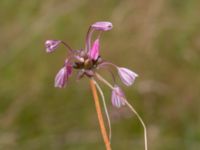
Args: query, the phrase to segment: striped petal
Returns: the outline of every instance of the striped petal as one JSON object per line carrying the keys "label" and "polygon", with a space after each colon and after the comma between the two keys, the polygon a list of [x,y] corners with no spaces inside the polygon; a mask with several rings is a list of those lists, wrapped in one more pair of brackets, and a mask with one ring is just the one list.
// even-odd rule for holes
{"label": "striped petal", "polygon": [[120,67],[116,68],[118,69],[118,73],[122,82],[127,86],[131,86],[134,82],[136,77],[138,77],[138,75],[134,72],[126,68]]}
{"label": "striped petal", "polygon": [[118,108],[120,108],[120,107],[125,105],[125,96],[123,92],[119,86],[115,85],[113,90],[112,91],[112,95],[111,99],[112,105]]}

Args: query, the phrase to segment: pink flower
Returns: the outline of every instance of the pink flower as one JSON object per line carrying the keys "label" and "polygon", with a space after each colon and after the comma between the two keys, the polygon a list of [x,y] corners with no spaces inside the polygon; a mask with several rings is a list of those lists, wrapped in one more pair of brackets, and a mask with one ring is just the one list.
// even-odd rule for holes
{"label": "pink flower", "polygon": [[113,26],[111,22],[97,22],[93,24],[92,23],[91,27],[96,30],[106,31],[111,30]]}
{"label": "pink flower", "polygon": [[125,96],[123,92],[119,86],[115,85],[113,90],[112,91],[112,95],[111,99],[112,105],[118,108],[119,108],[124,105],[125,105]]}
{"label": "pink flower", "polygon": [[48,40],[45,42],[46,52],[48,52],[49,53],[54,51],[58,46],[61,42],[60,40]]}
{"label": "pink flower", "polygon": [[138,77],[138,75],[134,72],[126,68],[122,67],[117,67],[119,76],[120,76],[122,82],[127,86],[131,86],[134,82],[136,77]]}
{"label": "pink flower", "polygon": [[92,48],[89,50],[88,55],[91,59],[96,60],[97,60],[97,59],[99,55],[99,51],[100,47],[99,43],[99,39],[96,39],[93,44]]}
{"label": "pink flower", "polygon": [[67,65],[60,69],[55,78],[55,87],[61,88],[65,87],[67,81],[69,76],[72,74],[72,66],[68,64]]}

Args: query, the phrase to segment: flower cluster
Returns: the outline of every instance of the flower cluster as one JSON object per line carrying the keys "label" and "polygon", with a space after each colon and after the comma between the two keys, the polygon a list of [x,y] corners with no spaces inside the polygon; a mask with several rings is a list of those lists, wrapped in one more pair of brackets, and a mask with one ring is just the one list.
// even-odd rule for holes
{"label": "flower cluster", "polygon": [[[55,78],[55,87],[62,88],[67,84],[68,79],[71,75],[73,70],[78,70],[77,76],[78,80],[85,76],[89,77],[90,78],[96,78],[101,81],[108,85],[112,90],[112,94],[111,99],[112,105],[118,108],[119,108],[124,105],[125,105],[125,101],[126,99],[124,94],[121,88],[115,83],[114,86],[113,86],[99,74],[98,73],[98,69],[100,68],[104,68],[110,66],[116,68],[117,71],[122,82],[127,86],[131,86],[134,82],[135,79],[138,75],[134,72],[129,69],[123,67],[119,67],[116,65],[103,59],[100,55],[100,36],[102,32],[111,30],[113,26],[111,22],[96,22],[90,26],[86,36],[85,48],[80,50],[75,50],[71,48],[68,44],[63,41],[59,40],[48,40],[45,42],[46,52],[50,53],[56,50],[60,44],[62,44],[67,48],[69,49],[69,53],[67,58],[66,58],[63,66],[58,72]],[[96,39],[92,42],[91,43],[93,34],[95,31],[99,33]]]}

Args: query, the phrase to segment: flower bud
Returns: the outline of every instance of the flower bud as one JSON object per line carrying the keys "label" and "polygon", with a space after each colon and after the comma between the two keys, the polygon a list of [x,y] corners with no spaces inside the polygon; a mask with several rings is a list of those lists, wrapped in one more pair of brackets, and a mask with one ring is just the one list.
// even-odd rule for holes
{"label": "flower bud", "polygon": [[92,23],[91,27],[96,30],[105,31],[111,30],[113,26],[111,22],[97,22],[93,24]]}
{"label": "flower bud", "polygon": [[54,51],[58,46],[61,42],[62,41],[56,40],[48,40],[45,42],[46,52],[48,52],[49,53]]}

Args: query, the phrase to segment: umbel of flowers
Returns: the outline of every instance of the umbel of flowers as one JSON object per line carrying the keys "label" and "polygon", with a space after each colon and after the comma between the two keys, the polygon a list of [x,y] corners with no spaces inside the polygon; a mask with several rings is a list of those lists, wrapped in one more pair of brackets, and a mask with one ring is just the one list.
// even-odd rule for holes
{"label": "umbel of flowers", "polygon": [[[50,53],[55,51],[61,43],[69,49],[69,54],[67,58],[64,60],[64,64],[63,66],[58,72],[55,78],[55,87],[62,88],[66,86],[68,80],[72,73],[72,71],[76,70],[78,71],[77,76],[78,80],[85,76],[92,78],[90,77],[96,78],[104,82],[105,80],[106,79],[102,80],[102,77],[98,74],[98,70],[101,68],[105,69],[105,67],[110,66],[112,66],[117,69],[119,76],[121,80],[125,85],[130,86],[134,83],[135,79],[138,75],[134,72],[129,69],[123,67],[119,67],[116,65],[110,62],[103,59],[100,55],[100,38],[101,32],[103,32],[111,30],[113,26],[112,23],[108,22],[97,22],[93,24],[90,27],[86,36],[85,49],[75,50],[68,46],[64,41],[58,40],[47,40],[45,43],[46,48],[46,52]],[[125,100],[125,96],[123,92],[119,86],[115,83],[113,88],[112,89],[112,94],[111,99],[113,106],[118,107],[118,108],[124,105],[125,105],[124,98]],[[94,31],[99,31],[99,35],[94,41],[91,47],[91,43],[92,37]],[[105,84],[110,84],[107,80]]]}
{"label": "umbel of flowers", "polygon": [[[45,42],[46,52],[51,53],[57,49],[59,45],[63,44],[68,50],[68,54],[64,61],[63,65],[56,75],[55,80],[54,86],[58,88],[63,88],[66,86],[69,79],[72,74],[72,72],[76,71],[77,80],[85,77],[91,78],[94,80],[97,87],[103,99],[103,102],[110,130],[110,139],[111,137],[111,132],[110,121],[105,102],[103,93],[99,85],[96,80],[100,81],[107,85],[112,91],[111,98],[111,102],[114,107],[119,108],[126,105],[134,112],[141,122],[144,128],[145,132],[145,149],[147,150],[146,128],[141,118],[135,110],[130,104],[127,100],[124,93],[121,88],[117,85],[113,71],[112,67],[116,69],[121,80],[126,86],[131,86],[135,80],[138,75],[130,69],[123,67],[118,66],[115,64],[102,58],[100,54],[100,39],[102,32],[110,31],[113,27],[112,22],[101,21],[103,22],[96,22],[90,26],[86,35],[85,40],[85,48],[77,50],[73,49],[65,42],[61,40],[48,40]],[[110,70],[114,85],[109,82],[98,73],[99,69],[103,69]],[[93,38],[94,31],[98,33],[96,38]],[[91,40],[94,39],[94,41]]]}

